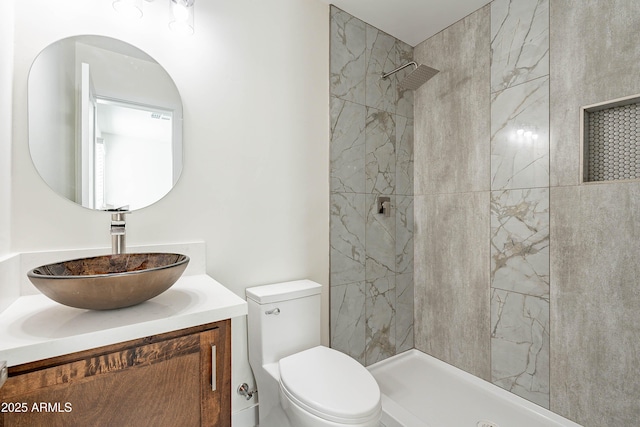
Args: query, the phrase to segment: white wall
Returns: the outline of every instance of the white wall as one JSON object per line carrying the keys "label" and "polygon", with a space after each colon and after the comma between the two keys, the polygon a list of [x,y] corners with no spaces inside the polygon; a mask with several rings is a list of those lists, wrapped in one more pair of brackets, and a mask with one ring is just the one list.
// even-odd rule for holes
{"label": "white wall", "polygon": [[10,240],[11,236],[11,160],[12,146],[11,142],[12,106],[13,46],[13,34],[14,0],[8,0],[0,3],[0,312],[12,303],[19,294],[19,286],[16,279],[17,271],[17,258],[9,255],[11,248]]}
{"label": "white wall", "polygon": [[[207,243],[207,272],[242,297],[247,286],[306,277],[328,285],[329,214],[328,161],[328,7],[315,0],[222,1],[202,0],[196,2],[196,34],[188,39],[172,36],[166,28],[166,2],[145,2],[145,18],[134,22],[121,19],[112,9],[110,0],[68,0],[60,3],[47,0],[22,0],[15,5],[15,46],[13,127],[11,250],[24,251],[101,246],[109,246],[109,214],[83,209],[53,193],[39,177],[30,160],[27,143],[27,77],[30,64],[41,49],[57,39],[78,34],[98,34],[119,38],[144,50],[167,69],[182,95],[184,107],[184,171],[175,189],[159,203],[129,215],[127,242],[132,245],[204,239]],[[252,384],[246,353],[246,322],[233,322],[233,388],[245,381]],[[325,286],[323,317],[325,343],[328,339],[328,291]],[[235,411],[253,404],[234,394],[232,403]],[[0,128],[6,134],[3,113]]]}
{"label": "white wall", "polygon": [[10,251],[10,225],[11,163],[11,132],[12,112],[11,108],[13,65],[13,28],[14,0],[7,0],[0,3],[0,258]]}

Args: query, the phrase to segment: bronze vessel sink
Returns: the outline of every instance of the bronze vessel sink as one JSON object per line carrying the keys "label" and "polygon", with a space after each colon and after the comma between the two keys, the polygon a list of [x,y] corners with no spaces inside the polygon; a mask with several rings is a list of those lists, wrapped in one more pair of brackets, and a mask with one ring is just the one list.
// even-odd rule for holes
{"label": "bronze vessel sink", "polygon": [[30,280],[44,295],[61,304],[82,309],[101,310],[115,309],[132,306],[141,303],[162,293],[171,287],[183,273],[189,261],[189,256],[171,253],[133,253],[131,254],[118,254],[78,259],[45,265],[34,269],[27,273]]}

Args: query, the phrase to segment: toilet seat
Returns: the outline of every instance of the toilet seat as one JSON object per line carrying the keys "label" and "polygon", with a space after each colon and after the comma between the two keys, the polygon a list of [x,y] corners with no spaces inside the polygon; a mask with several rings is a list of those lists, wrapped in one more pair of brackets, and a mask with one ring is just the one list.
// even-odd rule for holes
{"label": "toilet seat", "polygon": [[279,361],[280,387],[283,393],[293,402],[307,411],[319,417],[329,421],[345,424],[358,424],[380,416],[381,406],[380,390],[374,378],[365,368],[352,358],[338,351],[322,346],[318,346],[284,358]]}

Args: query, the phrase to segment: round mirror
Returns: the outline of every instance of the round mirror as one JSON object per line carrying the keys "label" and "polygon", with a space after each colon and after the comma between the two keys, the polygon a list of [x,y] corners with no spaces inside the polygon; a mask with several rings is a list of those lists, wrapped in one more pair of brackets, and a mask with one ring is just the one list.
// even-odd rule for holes
{"label": "round mirror", "polygon": [[67,38],[49,45],[36,57],[29,73],[28,89],[29,147],[34,165],[45,182],[60,195],[87,208],[101,210],[135,210],[151,205],[162,198],[173,188],[182,171],[182,104],[176,85],[162,66],[141,50],[127,43],[109,37],[81,35]]}

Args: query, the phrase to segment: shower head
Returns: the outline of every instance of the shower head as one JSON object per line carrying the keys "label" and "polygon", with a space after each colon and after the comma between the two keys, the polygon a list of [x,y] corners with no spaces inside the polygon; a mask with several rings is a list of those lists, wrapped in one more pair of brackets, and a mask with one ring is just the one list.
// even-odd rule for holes
{"label": "shower head", "polygon": [[399,84],[403,89],[412,90],[416,90],[423,84],[437,74],[439,71],[430,67],[423,65],[419,65],[416,69],[407,75]]}
{"label": "shower head", "polygon": [[416,90],[440,71],[424,65],[419,65],[415,62],[412,61],[389,72],[382,75],[382,78],[385,79],[389,76],[407,67],[412,65],[415,67],[413,71],[406,76],[399,84],[401,88],[409,90]]}

